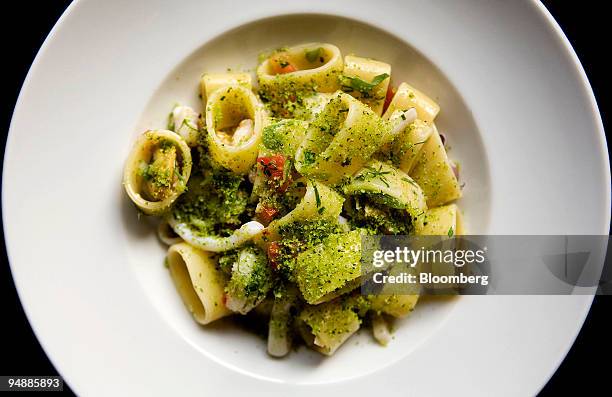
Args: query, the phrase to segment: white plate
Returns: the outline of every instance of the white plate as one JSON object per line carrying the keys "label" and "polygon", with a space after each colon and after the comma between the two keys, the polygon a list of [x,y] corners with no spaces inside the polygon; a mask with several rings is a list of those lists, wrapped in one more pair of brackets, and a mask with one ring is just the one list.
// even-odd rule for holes
{"label": "white plate", "polygon": [[259,50],[320,39],[337,44],[343,51],[379,58],[392,64],[394,81],[406,79],[438,100],[442,108],[438,126],[450,137],[453,156],[462,162],[462,177],[467,183],[462,204],[472,234],[607,234],[610,217],[610,172],[603,129],[594,98],[579,62],[559,28],[542,6],[532,1],[494,2],[348,1],[183,1],[88,1],[74,2],[49,35],[26,80],[13,117],[4,163],[3,202],[5,233],[13,275],[28,317],[46,352],[73,389],[82,395],[173,395],[247,392],[251,395],[325,395],[384,393],[392,395],[511,395],[535,393],[544,385],[569,349],[590,307],[592,296],[463,297],[453,301],[422,304],[398,329],[395,340],[385,349],[375,346],[364,332],[326,360],[303,349],[280,361],[266,357],[264,341],[224,324],[206,328],[197,326],[185,311],[162,263],[164,251],[145,222],[139,222],[120,185],[123,163],[136,134],[148,127],[160,127],[175,100],[197,105],[197,82],[201,72],[253,66]]}

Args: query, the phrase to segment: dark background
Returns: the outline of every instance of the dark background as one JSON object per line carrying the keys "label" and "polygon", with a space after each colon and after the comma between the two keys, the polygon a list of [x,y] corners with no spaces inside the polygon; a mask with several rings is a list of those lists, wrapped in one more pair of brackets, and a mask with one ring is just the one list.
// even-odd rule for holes
{"label": "dark background", "polygon": [[[35,2],[11,2],[13,10],[8,10],[3,6],[4,19],[2,24],[3,62],[2,109],[1,115],[2,147],[9,127],[10,119],[20,89],[31,63],[49,31],[70,2],[57,0],[48,0]],[[608,17],[603,8],[604,3],[594,0],[581,2],[578,6],[575,2],[547,0],[543,2],[558,21],[574,47],[585,69],[595,93],[607,131],[609,127],[610,107],[610,93],[604,89],[604,79],[612,69],[607,58],[611,35],[608,30]],[[580,395],[588,395],[606,391],[609,377],[609,368],[603,358],[612,356],[612,349],[608,340],[607,316],[612,308],[612,296],[597,296],[583,328],[568,355],[556,373],[542,391],[541,396],[566,394],[572,386],[580,390]],[[2,296],[1,316],[2,352],[0,356],[0,375],[57,375],[57,372],[47,358],[33,334],[19,301],[11,278],[2,235],[2,250],[0,256],[0,289]],[[66,385],[64,394],[70,394]],[[6,23],[12,19],[14,23]]]}

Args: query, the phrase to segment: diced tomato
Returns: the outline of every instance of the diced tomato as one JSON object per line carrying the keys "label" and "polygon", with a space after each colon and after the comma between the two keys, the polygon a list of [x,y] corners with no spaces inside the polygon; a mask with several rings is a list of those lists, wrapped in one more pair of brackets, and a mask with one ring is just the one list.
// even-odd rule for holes
{"label": "diced tomato", "polygon": [[383,113],[387,110],[395,94],[395,92],[396,90],[389,84],[386,94],[385,101],[383,107]]}
{"label": "diced tomato", "polygon": [[281,185],[277,188],[277,192],[281,193],[285,193],[293,181],[291,176],[289,176],[286,181],[284,181],[282,185]]}
{"label": "diced tomato", "polygon": [[280,54],[273,55],[270,59],[270,63],[272,70],[273,74],[284,74],[294,72],[298,70],[288,59],[286,55],[279,53]]}
{"label": "diced tomato", "polygon": [[273,269],[277,269],[278,267],[278,260],[280,256],[281,252],[281,247],[279,243],[277,242],[272,242],[268,245],[267,250],[267,254],[270,265]]}
{"label": "diced tomato", "polygon": [[274,155],[266,157],[258,157],[257,161],[263,168],[264,175],[269,178],[277,180],[282,179],[284,175],[284,171],[285,157],[281,155]]}
{"label": "diced tomato", "polygon": [[262,210],[257,215],[258,220],[260,220],[264,225],[268,225],[275,217],[279,212],[276,208],[264,206]]}

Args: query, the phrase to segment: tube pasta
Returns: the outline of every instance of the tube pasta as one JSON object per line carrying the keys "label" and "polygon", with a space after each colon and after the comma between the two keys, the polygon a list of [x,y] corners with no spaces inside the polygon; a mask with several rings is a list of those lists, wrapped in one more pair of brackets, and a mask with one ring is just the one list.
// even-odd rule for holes
{"label": "tube pasta", "polygon": [[[377,314],[386,314],[398,318],[406,317],[412,312],[418,301],[421,290],[421,285],[417,283],[404,286],[398,291],[395,284],[385,284],[378,294],[373,296],[369,296],[370,309]],[[390,276],[398,276],[401,274],[413,274],[416,278],[419,270],[423,269],[421,262],[415,267],[405,263],[396,263],[385,271]]]}
{"label": "tube pasta", "polygon": [[213,254],[195,248],[186,243],[172,245],[168,250],[167,263],[174,283],[185,305],[198,323],[207,324],[232,313],[224,306],[224,288],[226,281],[225,275],[217,269]]}
{"label": "tube pasta", "polygon": [[424,145],[433,133],[433,127],[427,123],[417,119],[399,134],[392,144],[391,151],[393,157],[397,162],[401,170],[406,173],[410,173]]}
{"label": "tube pasta", "polygon": [[310,125],[304,139],[296,152],[296,168],[301,174],[313,177],[331,184],[339,182],[342,178],[350,175],[362,167],[367,160],[384,144],[391,141],[394,137],[391,124],[385,122],[366,106],[348,94],[342,93],[336,93],[321,112]]}
{"label": "tube pasta", "polygon": [[263,130],[262,138],[263,150],[260,150],[259,157],[271,153],[280,153],[289,157],[294,157],[298,147],[304,138],[308,126],[308,122],[292,119],[283,119],[283,120],[269,124]]}
{"label": "tube pasta", "polygon": [[421,152],[412,169],[410,175],[422,188],[427,198],[427,203],[429,207],[436,207],[442,205],[459,198],[462,196],[462,192],[449,160],[445,149],[438,132],[434,125],[433,131],[430,137],[423,145]]}
{"label": "tube pasta", "polygon": [[303,99],[305,108],[301,109],[302,113],[297,112],[296,116],[308,122],[312,122],[318,114],[322,112],[326,105],[333,97],[333,93],[316,93]]}
{"label": "tube pasta", "polygon": [[319,352],[326,355],[331,355],[352,335],[360,328],[360,320],[356,313],[350,308],[344,305],[338,300],[329,302],[314,306],[307,306],[300,314],[298,318],[298,330],[307,344]]}
{"label": "tube pasta", "polygon": [[412,215],[416,217],[424,212],[427,208],[424,192],[415,181],[402,171],[380,161],[376,160],[372,160],[361,170],[351,178],[351,182],[344,187],[345,194],[349,195],[364,194],[369,196],[376,201],[384,205],[394,208],[405,209]]}
{"label": "tube pasta", "polygon": [[432,123],[440,110],[439,105],[434,101],[423,93],[415,88],[404,82],[399,86],[384,115],[383,118],[387,119],[394,111],[398,109],[402,110],[412,108],[416,109],[419,119],[428,123]]}
{"label": "tube pasta", "polygon": [[419,296],[417,293],[412,295],[376,295],[371,298],[371,306],[372,310],[390,315],[398,318],[405,317],[412,312],[418,300]]}
{"label": "tube pasta", "polygon": [[252,87],[252,82],[251,75],[247,73],[207,73],[202,76],[200,83],[200,90],[202,98],[206,100],[210,97],[213,92],[220,88],[230,85],[239,85],[249,89]]}
{"label": "tube pasta", "polygon": [[206,125],[209,149],[212,156],[219,164],[238,174],[244,174],[255,164],[258,148],[261,141],[262,130],[265,126],[266,118],[265,110],[257,98],[249,89],[239,85],[233,85],[220,88],[214,91],[209,98],[206,107]]}
{"label": "tube pasta", "polygon": [[361,272],[360,260],[361,256],[361,237],[359,231],[355,230],[349,233],[332,235],[326,238],[322,243],[303,252],[298,255],[295,269],[297,284],[305,300],[311,304],[318,304],[325,300],[326,295],[331,294],[359,279]]}
{"label": "tube pasta", "polygon": [[148,215],[159,215],[167,211],[173,203],[183,192],[191,173],[192,162],[190,149],[180,135],[168,130],[149,130],[142,134],[137,140],[129,156],[125,166],[123,182],[125,190],[130,198],[138,208]]}
{"label": "tube pasta", "polygon": [[[461,214],[456,204],[451,204],[445,206],[429,209],[425,214],[424,221],[416,231],[416,235],[433,236],[443,236],[441,242],[448,249],[454,250],[461,249],[460,241],[446,239],[453,236],[466,234],[465,233]],[[422,271],[441,276],[448,276],[455,275],[458,269],[454,265],[445,263],[433,262],[435,263],[419,263],[418,266]],[[439,283],[425,286],[431,289],[447,290],[449,293],[459,286],[458,284],[451,282],[445,284]]]}
{"label": "tube pasta", "polygon": [[[378,116],[382,115],[383,106],[385,101],[386,95],[390,80],[391,68],[389,64],[371,59],[359,57],[351,55],[347,55],[344,60],[344,65],[343,76],[349,79],[341,79],[344,83],[342,89],[370,107]],[[370,83],[378,76],[387,76],[373,88],[368,87],[359,89],[359,86],[351,83],[357,78],[365,82]]]}
{"label": "tube pasta", "polygon": [[[262,62],[257,69],[257,76],[261,94],[264,99],[274,105],[290,102],[297,103],[303,98],[318,92],[334,92],[340,88],[338,77],[343,71],[343,61],[340,51],[336,46],[325,43],[309,43],[288,48],[284,50],[280,50]],[[294,71],[278,73],[274,72],[280,67],[276,63],[291,65]]]}
{"label": "tube pasta", "polygon": [[281,229],[300,222],[306,222],[321,219],[337,222],[339,216],[342,209],[344,198],[333,190],[325,185],[315,181],[308,181],[305,194],[303,198],[295,208],[285,216],[270,223],[267,229],[267,234],[269,239],[274,240],[279,238],[279,232]]}
{"label": "tube pasta", "polygon": [[440,236],[464,235],[465,231],[461,213],[456,204],[452,204],[444,206],[430,209],[425,212],[424,221],[416,231],[417,235],[442,235]]}

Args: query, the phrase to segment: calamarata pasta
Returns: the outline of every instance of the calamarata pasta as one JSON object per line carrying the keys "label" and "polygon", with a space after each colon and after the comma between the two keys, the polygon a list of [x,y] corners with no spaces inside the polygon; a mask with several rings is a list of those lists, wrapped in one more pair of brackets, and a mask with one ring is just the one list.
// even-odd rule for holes
{"label": "calamarata pasta", "polygon": [[417,87],[419,82],[393,82],[391,64],[351,54],[343,56],[339,48],[329,43],[309,43],[275,50],[261,58],[254,76],[247,72],[205,73],[199,82],[203,107],[171,106],[167,129],[147,130],[138,138],[125,165],[124,186],[128,196],[142,213],[160,218],[156,234],[169,247],[165,264],[183,302],[197,323],[205,325],[222,318],[239,318],[268,335],[268,354],[277,357],[288,355],[292,346],[301,343],[325,355],[331,355],[362,327],[371,326],[373,338],[383,345],[390,343],[392,318],[407,317],[419,302],[418,288],[407,295],[362,295],[359,288],[362,281],[361,259],[365,251],[363,235],[455,235],[464,233],[462,214],[454,201],[462,196],[457,165],[449,159],[445,142],[434,124],[441,107]]}

